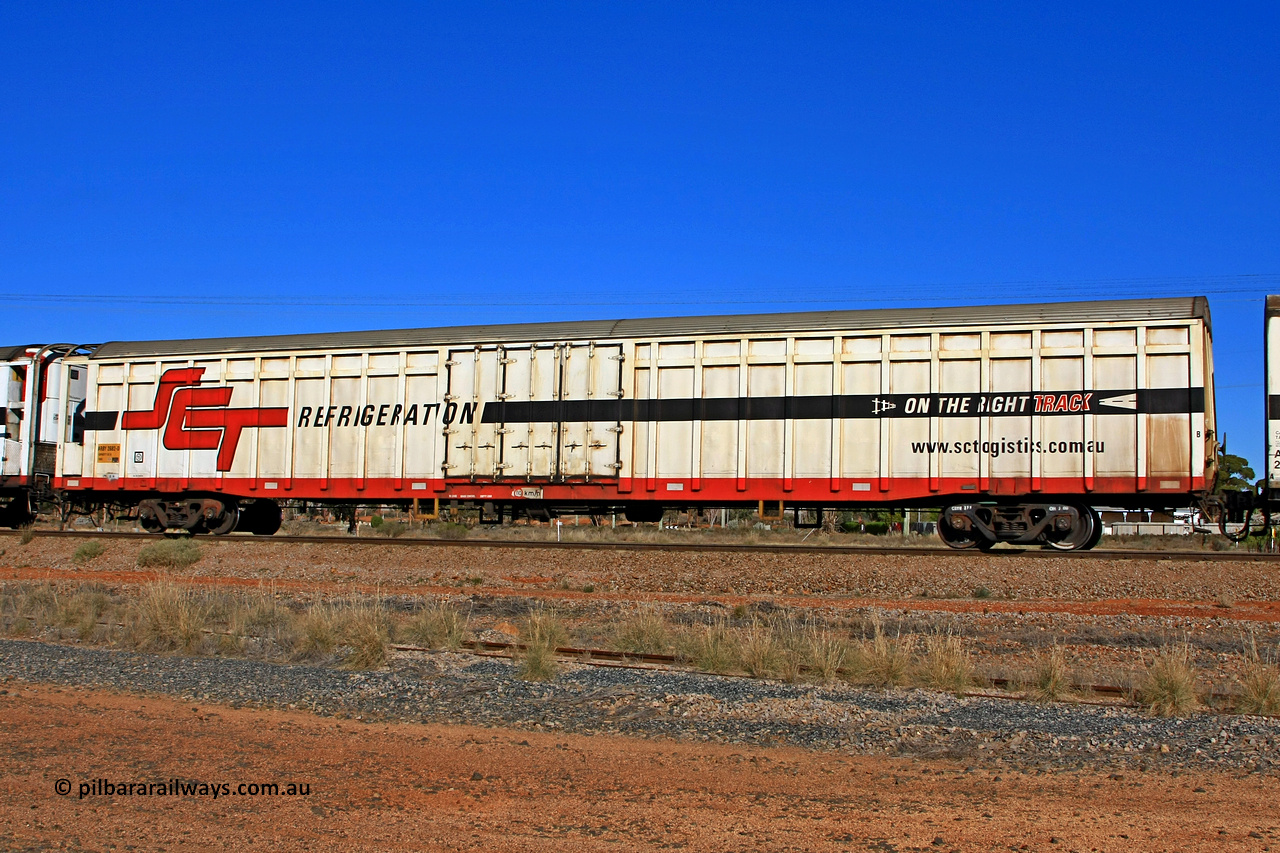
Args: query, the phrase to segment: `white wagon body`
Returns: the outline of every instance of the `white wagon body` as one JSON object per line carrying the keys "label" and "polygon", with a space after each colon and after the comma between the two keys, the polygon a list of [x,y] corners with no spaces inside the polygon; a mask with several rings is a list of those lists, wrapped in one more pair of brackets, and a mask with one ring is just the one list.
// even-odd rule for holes
{"label": "white wagon body", "polygon": [[418,498],[573,507],[755,504],[761,500],[799,506],[895,505],[1026,498],[1144,506],[1182,505],[1212,482],[1215,455],[1210,322],[1203,297],[973,308],[886,310],[497,326],[257,338],[105,344],[73,362],[87,369],[86,412],[61,438],[57,483],[69,493],[205,494],[249,498],[377,502]]}

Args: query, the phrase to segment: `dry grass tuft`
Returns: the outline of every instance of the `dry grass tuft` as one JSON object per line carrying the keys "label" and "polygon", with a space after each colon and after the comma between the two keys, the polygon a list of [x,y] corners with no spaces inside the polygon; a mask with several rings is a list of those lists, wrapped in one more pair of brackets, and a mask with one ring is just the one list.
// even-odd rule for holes
{"label": "dry grass tuft", "polygon": [[79,639],[83,641],[91,639],[97,633],[99,621],[111,606],[110,600],[104,592],[90,587],[82,587],[74,595],[58,598],[56,619],[60,626],[74,628]]}
{"label": "dry grass tuft", "polygon": [[264,631],[269,632],[290,627],[296,618],[295,614],[286,607],[281,605],[273,592],[262,591],[257,594],[240,594],[227,603],[225,617],[230,633],[238,638]]}
{"label": "dry grass tuft", "polygon": [[815,625],[809,624],[802,634],[801,656],[810,677],[824,684],[834,682],[846,668],[854,662],[853,648],[847,639],[830,631],[820,629]]}
{"label": "dry grass tuft", "polygon": [[1274,661],[1265,660],[1259,655],[1254,638],[1251,637],[1244,673],[1241,678],[1242,691],[1236,709],[1239,713],[1272,716],[1280,714],[1280,670]]}
{"label": "dry grass tuft", "polygon": [[519,638],[522,646],[517,656],[518,670],[523,678],[534,681],[553,680],[558,670],[555,648],[567,643],[568,634],[561,620],[555,615],[543,610],[532,612],[521,626]]}
{"label": "dry grass tuft", "polygon": [[522,678],[531,681],[549,681],[554,679],[558,672],[558,663],[554,649],[543,645],[530,645],[524,647],[517,656],[518,670]]}
{"label": "dry grass tuft", "polygon": [[1156,654],[1152,662],[1147,668],[1138,691],[1138,700],[1150,709],[1153,714],[1160,716],[1174,716],[1188,713],[1196,708],[1198,703],[1195,691],[1196,670],[1189,645],[1184,643],[1166,647]]}
{"label": "dry grass tuft", "polygon": [[416,611],[401,630],[402,635],[416,644],[429,648],[439,648],[456,649],[461,647],[468,627],[468,621],[453,604],[443,601],[432,601]]}
{"label": "dry grass tuft", "polygon": [[905,683],[911,669],[912,654],[915,643],[913,637],[903,638],[900,634],[894,638],[888,637],[884,631],[880,617],[873,618],[873,636],[871,640],[862,644],[862,679],[873,685],[882,687],[897,686]]}
{"label": "dry grass tuft", "polygon": [[24,588],[17,598],[16,610],[20,617],[25,617],[34,622],[48,622],[57,609],[58,603],[58,597],[56,591],[50,583],[43,583],[37,586]]}
{"label": "dry grass tuft", "polygon": [[389,621],[385,609],[377,603],[362,601],[351,605],[342,612],[340,622],[340,635],[344,645],[348,646],[351,650],[343,661],[343,668],[355,670],[376,669],[386,664],[389,639]]}
{"label": "dry grass tuft", "polygon": [[927,686],[961,695],[973,684],[973,670],[970,655],[964,648],[960,637],[948,633],[931,635],[926,639],[925,652],[920,663],[920,672],[923,683]]}
{"label": "dry grass tuft", "polygon": [[769,620],[777,650],[776,661],[774,667],[774,676],[788,683],[796,682],[806,675],[808,649],[807,644],[808,638],[804,626],[789,616],[780,616]]}
{"label": "dry grass tuft", "polygon": [[163,651],[176,650],[191,653],[198,652],[203,644],[204,630],[209,620],[210,608],[207,600],[193,590],[168,582],[162,581],[146,585],[136,605],[127,616],[129,637],[138,648]]}
{"label": "dry grass tuft", "polygon": [[1073,688],[1064,648],[1056,643],[1047,651],[1042,651],[1037,655],[1035,669],[1027,691],[1030,698],[1042,702],[1051,702],[1060,701],[1072,695]]}
{"label": "dry grass tuft", "polygon": [[662,615],[653,608],[645,607],[632,614],[619,624],[614,634],[613,642],[618,650],[640,654],[649,653],[662,654],[668,651],[672,643],[671,631]]}
{"label": "dry grass tuft", "polygon": [[772,628],[766,623],[753,619],[752,623],[745,629],[738,633],[737,657],[742,669],[753,677],[769,677],[778,673],[782,660],[783,652],[775,638]]}
{"label": "dry grass tuft", "polygon": [[317,658],[332,653],[339,639],[339,615],[337,610],[326,602],[316,602],[296,620],[291,637],[292,654],[294,658],[304,660]]}
{"label": "dry grass tuft", "polygon": [[726,673],[732,670],[735,665],[737,657],[734,640],[727,625],[724,620],[719,620],[696,631],[688,632],[681,637],[678,646],[678,654],[695,668],[707,672]]}
{"label": "dry grass tuft", "polygon": [[569,634],[559,616],[552,612],[544,610],[536,610],[529,615],[520,628],[520,638],[522,643],[546,645],[554,648],[567,643]]}

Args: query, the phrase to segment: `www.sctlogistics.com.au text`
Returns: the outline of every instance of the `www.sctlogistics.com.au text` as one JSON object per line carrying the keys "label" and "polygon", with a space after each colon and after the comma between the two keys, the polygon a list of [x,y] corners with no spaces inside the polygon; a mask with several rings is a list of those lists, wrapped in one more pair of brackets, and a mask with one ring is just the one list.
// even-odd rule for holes
{"label": "www.sctlogistics.com.au text", "polygon": [[[105,778],[79,781],[75,788],[79,799],[91,797],[185,797],[217,799],[221,797],[242,796],[306,796],[311,794],[311,783],[241,782],[207,782],[175,778],[159,781],[116,781]],[[63,796],[71,794],[73,790],[71,781],[66,778],[55,781],[55,792]]]}
{"label": "www.sctlogistics.com.au text", "polygon": [[912,441],[911,448],[913,453],[969,454],[978,453],[996,458],[1003,454],[1034,453],[1064,454],[1105,453],[1105,442],[1101,440],[1044,441],[1036,439],[1023,438],[1017,439],[975,440],[950,442],[944,441]]}

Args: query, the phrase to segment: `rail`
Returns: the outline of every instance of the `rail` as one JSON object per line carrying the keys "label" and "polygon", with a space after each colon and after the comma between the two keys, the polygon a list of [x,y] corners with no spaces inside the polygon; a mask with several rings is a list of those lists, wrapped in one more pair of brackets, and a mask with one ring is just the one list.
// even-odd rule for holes
{"label": "rail", "polygon": [[[690,666],[675,655],[623,652],[614,650],[558,647],[553,650],[557,657],[569,662],[600,667],[655,670],[671,670],[723,677],[763,680],[747,673],[731,672],[711,672]],[[514,659],[527,647],[517,642],[472,641],[456,649],[438,649],[406,644],[389,644],[389,649],[412,654],[434,654],[448,651],[479,656]],[[1070,701],[1076,704],[1119,705],[1139,706],[1134,688],[1107,684],[1075,682],[1068,689],[1075,696]],[[1000,699],[1014,701],[1029,701],[1017,679],[998,677],[983,677],[980,684],[961,692],[962,696]],[[1231,701],[1238,697],[1233,693],[1214,690],[1205,697],[1214,701]],[[993,693],[981,687],[1010,692]],[[809,671],[809,667],[801,666],[801,672]],[[1098,701],[1087,697],[1097,697]]]}
{"label": "rail", "polygon": [[[1280,553],[1232,550],[1224,551],[1098,549],[1066,552],[1034,548],[999,548],[984,552],[958,550],[942,546],[848,545],[598,542],[569,542],[489,539],[389,538],[334,535],[278,535],[267,537],[248,534],[230,534],[216,537],[199,537],[202,543],[232,542],[261,544],[282,543],[391,547],[509,549],[554,549],[570,551],[610,550],[628,551],[829,555],[908,555],[970,559],[980,556],[995,559],[1018,557],[1053,560],[1061,559],[1146,560],[1189,562],[1280,562]],[[87,538],[157,540],[157,534],[138,532],[29,530],[37,538]],[[18,531],[0,530],[0,537],[16,537],[22,534]]]}

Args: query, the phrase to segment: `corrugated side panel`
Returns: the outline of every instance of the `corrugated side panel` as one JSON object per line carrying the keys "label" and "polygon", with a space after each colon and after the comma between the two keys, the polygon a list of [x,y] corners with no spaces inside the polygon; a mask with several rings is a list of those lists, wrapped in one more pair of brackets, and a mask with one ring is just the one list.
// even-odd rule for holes
{"label": "corrugated side panel", "polygon": [[652,326],[653,335],[597,341],[446,345],[389,351],[347,349],[116,359],[94,356],[87,408],[95,413],[84,447],[84,476],[163,490],[249,488],[255,495],[347,499],[469,496],[463,485],[503,479],[509,498],[523,484],[547,487],[549,500],[648,499],[666,503],[783,500],[799,503],[878,502],[956,495],[1185,493],[1203,484],[1202,446],[1212,425],[1203,382],[1212,360],[1203,318],[1152,315],[1152,306],[1188,313],[1193,299],[1118,303],[1102,318],[1085,321],[1099,304],[1043,322],[1044,305],[1017,322],[1005,312],[978,324],[974,313],[945,325],[886,326],[829,330],[790,326],[774,331],[670,335],[671,325]]}

